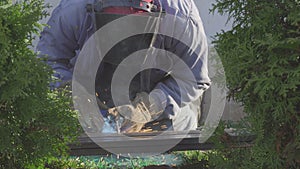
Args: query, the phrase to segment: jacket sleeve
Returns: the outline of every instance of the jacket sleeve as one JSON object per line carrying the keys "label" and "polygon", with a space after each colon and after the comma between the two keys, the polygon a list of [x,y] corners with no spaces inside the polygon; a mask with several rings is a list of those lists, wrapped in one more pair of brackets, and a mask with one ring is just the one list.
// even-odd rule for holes
{"label": "jacket sleeve", "polygon": [[70,60],[76,55],[76,49],[78,49],[76,38],[76,33],[74,29],[78,21],[72,15],[74,8],[68,8],[64,7],[63,0],[54,10],[51,17],[47,23],[47,25],[42,32],[39,42],[37,46],[37,51],[39,52],[38,56],[42,58],[46,58],[49,65],[53,68],[54,72],[54,76],[60,80],[60,81],[51,84],[51,87],[57,88],[62,84],[70,80],[72,76],[72,68],[70,64]]}
{"label": "jacket sleeve", "polygon": [[209,88],[211,82],[208,76],[208,69],[207,65],[208,49],[207,41],[202,22],[198,13],[197,14],[193,13],[195,17],[191,15],[190,17],[180,16],[175,14],[174,13],[171,18],[166,17],[163,26],[162,24],[160,30],[169,36],[165,37],[161,37],[160,41],[163,42],[159,48],[163,48],[166,52],[164,52],[164,56],[160,56],[160,58],[164,58],[171,53],[177,56],[177,59],[169,59],[174,63],[167,78],[157,84],[155,88],[151,93],[154,98],[161,103],[165,103],[164,115],[172,119],[179,112],[181,107],[185,106],[199,98],[205,90]]}

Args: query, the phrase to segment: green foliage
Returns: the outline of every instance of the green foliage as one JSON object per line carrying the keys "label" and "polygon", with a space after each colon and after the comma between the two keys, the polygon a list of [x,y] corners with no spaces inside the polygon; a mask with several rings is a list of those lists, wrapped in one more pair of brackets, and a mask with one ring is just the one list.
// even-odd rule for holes
{"label": "green foliage", "polygon": [[163,158],[163,156],[152,157],[144,158],[124,158],[112,155],[108,155],[106,156],[91,156],[77,157],[59,158],[54,158],[48,159],[46,165],[42,166],[39,167],[41,168],[58,169],[69,169],[67,168],[80,169],[117,169],[122,168],[131,169],[129,168],[136,169],[140,169],[146,166],[153,165],[158,165],[164,162],[160,159],[157,158]]}
{"label": "green foliage", "polygon": [[37,58],[35,53],[28,47],[32,45],[33,34],[38,32],[41,27],[37,22],[45,15],[43,0],[24,0],[17,4],[10,4],[9,1],[1,1],[0,6],[0,51],[1,55],[0,60],[0,155],[0,168],[26,168],[26,166],[42,163],[45,158],[54,155],[61,155],[65,153],[67,143],[73,140],[74,136],[78,134],[78,124],[75,112],[70,109],[70,99],[64,95],[67,93],[63,91],[49,91],[49,81],[52,73],[49,67],[43,62]]}
{"label": "green foliage", "polygon": [[191,150],[193,151],[188,151],[174,152],[172,152],[178,156],[182,156],[183,160],[183,161],[179,166],[178,168],[199,168],[204,169],[208,168],[208,155],[207,157],[206,152],[198,150]]}
{"label": "green foliage", "polygon": [[217,0],[212,10],[222,14],[229,13],[230,19],[234,22],[232,30],[226,32],[222,32],[216,36],[215,44],[224,66],[227,84],[230,91],[228,96],[244,104],[245,111],[248,115],[247,120],[251,125],[251,130],[258,136],[253,147],[244,151],[238,150],[227,150],[217,152],[223,161],[219,164],[219,168],[300,168],[300,63],[300,0],[245,0],[241,1],[233,0]]}

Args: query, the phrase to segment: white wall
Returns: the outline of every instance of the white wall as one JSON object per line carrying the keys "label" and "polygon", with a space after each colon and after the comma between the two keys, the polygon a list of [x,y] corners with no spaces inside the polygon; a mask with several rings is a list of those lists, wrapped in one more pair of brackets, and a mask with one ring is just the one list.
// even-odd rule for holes
{"label": "white wall", "polygon": [[194,1],[198,8],[202,19],[203,25],[205,29],[208,39],[209,42],[211,42],[211,37],[215,35],[216,33],[221,31],[222,30],[230,30],[231,26],[231,23],[226,24],[227,18],[227,16],[221,16],[221,15],[217,13],[213,14],[208,11],[212,8],[212,4],[214,3],[214,0],[194,0]]}

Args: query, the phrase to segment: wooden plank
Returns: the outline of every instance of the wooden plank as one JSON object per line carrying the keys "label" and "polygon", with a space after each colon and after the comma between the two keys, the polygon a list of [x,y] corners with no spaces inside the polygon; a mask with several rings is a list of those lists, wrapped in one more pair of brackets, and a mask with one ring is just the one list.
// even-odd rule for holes
{"label": "wooden plank", "polygon": [[[134,133],[126,134],[126,136],[118,134],[96,134],[96,137],[91,134],[89,138],[86,134],[79,137],[77,143],[71,144],[70,147],[70,155],[96,155],[111,154],[111,152],[118,152],[118,154],[124,154],[157,153],[161,153],[162,150],[169,151],[198,150],[209,150],[214,148],[213,143],[206,142],[201,144],[199,141],[200,131],[195,130],[188,133],[184,132],[176,132],[172,131],[166,132],[138,133]],[[238,138],[240,136],[231,134],[227,134],[227,136],[232,142],[236,141],[236,145],[239,147],[246,147],[250,145],[252,140],[253,142],[254,137],[248,137],[242,136],[247,139]]]}

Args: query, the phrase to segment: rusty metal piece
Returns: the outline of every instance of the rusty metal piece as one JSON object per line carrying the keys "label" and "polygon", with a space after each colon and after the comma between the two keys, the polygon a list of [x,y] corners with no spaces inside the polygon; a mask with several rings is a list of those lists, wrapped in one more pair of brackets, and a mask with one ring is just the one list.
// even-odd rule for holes
{"label": "rusty metal piece", "polygon": [[150,129],[145,129],[141,130],[141,132],[152,132],[154,130]]}
{"label": "rusty metal piece", "polygon": [[160,122],[156,122],[151,125],[154,125],[152,126],[159,125]]}
{"label": "rusty metal piece", "polygon": [[159,127],[162,129],[167,129],[168,128],[167,125],[163,125]]}

